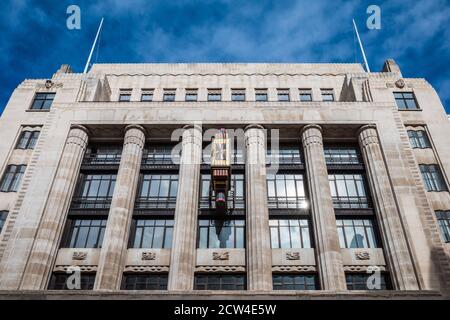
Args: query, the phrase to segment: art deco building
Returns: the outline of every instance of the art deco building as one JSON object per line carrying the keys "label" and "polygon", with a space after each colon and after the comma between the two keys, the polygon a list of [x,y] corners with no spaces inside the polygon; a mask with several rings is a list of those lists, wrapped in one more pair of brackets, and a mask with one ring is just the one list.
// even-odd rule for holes
{"label": "art deco building", "polygon": [[396,63],[388,59],[380,73],[366,73],[359,64],[95,64],[87,74],[73,73],[66,64],[49,79],[25,80],[15,89],[0,120],[0,297],[166,298],[245,297],[293,298],[306,297],[353,298],[370,297],[447,298],[450,286],[450,121],[434,88],[424,79],[404,78]]}

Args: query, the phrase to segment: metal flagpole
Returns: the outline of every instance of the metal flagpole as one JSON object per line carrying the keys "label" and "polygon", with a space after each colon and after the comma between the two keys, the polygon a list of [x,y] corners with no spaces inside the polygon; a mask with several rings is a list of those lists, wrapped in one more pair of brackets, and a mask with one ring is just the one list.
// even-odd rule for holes
{"label": "metal flagpole", "polygon": [[105,18],[102,18],[96,35],[95,39],[90,52],[87,62],[85,66],[84,71],[83,73],[86,74],[89,67],[90,62],[92,57],[93,52],[97,42],[99,35],[101,31],[104,19]]}
{"label": "metal flagpole", "polygon": [[369,66],[365,53],[363,45],[359,35],[358,29],[354,19],[353,18],[353,23],[356,33],[359,43],[362,53],[364,61],[366,67],[366,71],[370,73],[370,69]]}

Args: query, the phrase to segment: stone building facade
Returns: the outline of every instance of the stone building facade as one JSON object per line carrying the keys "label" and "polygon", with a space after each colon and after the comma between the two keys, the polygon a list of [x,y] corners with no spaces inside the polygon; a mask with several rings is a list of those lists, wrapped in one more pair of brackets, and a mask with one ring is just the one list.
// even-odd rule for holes
{"label": "stone building facade", "polygon": [[[381,73],[366,73],[359,64],[95,64],[87,74],[73,73],[66,64],[49,79],[24,80],[13,93],[0,120],[0,297],[160,298],[249,297],[290,298],[309,297],[348,298],[447,298],[450,285],[450,143],[450,123],[437,93],[425,79],[404,78],[394,60],[387,60]],[[218,129],[224,129],[232,135],[230,188],[226,194],[227,212],[217,211],[209,158],[212,138]]]}

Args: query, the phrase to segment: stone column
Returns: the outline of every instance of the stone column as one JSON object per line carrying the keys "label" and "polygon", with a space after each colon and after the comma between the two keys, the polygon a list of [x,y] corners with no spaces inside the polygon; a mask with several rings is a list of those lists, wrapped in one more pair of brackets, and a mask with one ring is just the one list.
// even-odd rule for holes
{"label": "stone column", "polygon": [[199,196],[200,170],[202,151],[202,128],[196,125],[194,126],[185,126],[182,138],[182,151],[179,174],[179,180],[176,204],[172,246],[168,286],[168,290],[173,291],[186,291],[193,290],[194,276],[196,260],[196,238]]}
{"label": "stone column", "polygon": [[128,125],[126,129],[121,159],[119,169],[111,203],[105,234],[100,255],[98,269],[95,283],[94,290],[120,290],[122,275],[126,259],[128,238],[130,229],[137,189],[143,150],[145,143],[145,130],[141,126],[135,125]]}
{"label": "stone column", "polygon": [[391,184],[381,149],[375,125],[365,125],[359,131],[359,142],[362,152],[365,164],[378,223],[380,228],[385,255],[387,260],[394,288],[398,290],[419,290],[419,285],[418,280],[416,276],[403,227],[400,218],[400,214],[396,205]]}
{"label": "stone column", "polygon": [[245,128],[246,162],[245,168],[246,200],[246,234],[247,250],[246,254],[247,264],[248,291],[268,291],[272,290],[272,255],[270,237],[268,205],[267,200],[266,154],[265,134],[263,126],[251,125]]}
{"label": "stone column", "polygon": [[45,290],[52,271],[53,264],[58,250],[60,238],[63,231],[66,220],[67,214],[76,184],[82,162],[88,142],[88,130],[82,126],[73,125],[70,130],[68,136],[62,155],[60,163],[43,212],[35,240],[33,244],[30,256],[27,262],[19,289],[24,290]]}
{"label": "stone column", "polygon": [[321,127],[317,125],[306,125],[302,131],[302,138],[310,199],[311,211],[315,242],[315,247],[319,276],[322,290],[342,291],[346,289],[345,275],[341,255],[335,215],[329,182],[327,167],[325,162]]}

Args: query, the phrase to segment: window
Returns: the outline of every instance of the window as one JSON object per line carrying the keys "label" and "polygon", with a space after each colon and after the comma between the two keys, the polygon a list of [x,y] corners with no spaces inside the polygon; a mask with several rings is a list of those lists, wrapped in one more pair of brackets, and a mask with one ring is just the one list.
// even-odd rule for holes
{"label": "window", "polygon": [[31,107],[31,110],[48,110],[50,109],[54,99],[56,93],[36,93],[33,103]]}
{"label": "window", "polygon": [[[245,191],[244,178],[244,174],[232,174],[231,177],[230,190],[228,194],[228,209],[245,209],[244,189]],[[200,208],[206,209],[211,208],[215,208],[215,196],[214,191],[211,186],[211,174],[202,174],[201,187],[201,191]]]}
{"label": "window", "polygon": [[441,191],[447,191],[447,187],[444,178],[440,169],[438,165],[425,165],[421,164],[419,167],[422,174],[425,186],[427,191],[431,192],[432,191],[440,192]]}
{"label": "window", "polygon": [[132,90],[130,89],[121,89],[119,93],[119,102],[130,102],[131,98],[131,94]]}
{"label": "window", "polygon": [[340,245],[341,248],[378,248],[379,246],[376,235],[374,223],[372,219],[336,219]]}
{"label": "window", "polygon": [[[68,287],[68,282],[73,285],[72,281],[68,280],[71,274],[61,273],[53,273],[51,277],[49,285],[47,290],[70,290]],[[95,273],[81,273],[80,284],[80,288],[71,288],[71,290],[92,290],[94,286],[95,278]]]}
{"label": "window", "polygon": [[185,101],[189,102],[193,102],[198,100],[198,90],[196,89],[186,89],[186,92]]}
{"label": "window", "polygon": [[268,96],[267,89],[256,89],[255,92],[255,100],[261,102],[268,101]]}
{"label": "window", "polygon": [[26,165],[8,165],[0,185],[0,192],[15,192],[17,191],[26,168]]}
{"label": "window", "polygon": [[311,102],[312,100],[312,93],[311,89],[299,89],[299,98],[301,102]]}
{"label": "window", "polygon": [[68,218],[68,229],[65,244],[63,241],[63,247],[70,248],[101,248],[105,230],[107,223],[107,218]]}
{"label": "window", "polygon": [[94,146],[90,146],[87,151],[85,155],[83,160],[83,164],[94,165],[117,165],[120,163],[122,151],[122,146],[102,145],[98,145]]}
{"label": "window", "polygon": [[208,89],[208,101],[221,101],[222,98],[221,89]]}
{"label": "window", "polygon": [[431,148],[431,144],[425,131],[423,130],[417,131],[413,130],[409,130],[408,133],[409,138],[412,148],[416,148],[421,149]]}
{"label": "window", "polygon": [[143,89],[141,95],[141,102],[149,102],[153,101],[154,90],[152,89]]}
{"label": "window", "polygon": [[399,110],[418,110],[419,108],[418,106],[413,92],[394,92],[394,96]]}
{"label": "window", "polygon": [[0,211],[0,234],[4,226],[8,215],[8,211]]}
{"label": "window", "polygon": [[289,89],[278,89],[278,101],[283,102],[289,102],[290,100],[290,98]]}
{"label": "window", "polygon": [[380,281],[379,285],[375,283],[373,277],[369,279],[372,275],[369,273],[347,273],[346,276],[347,290],[390,290],[390,283],[387,274],[383,273],[380,274]]}
{"label": "window", "polygon": [[305,191],[304,180],[302,174],[268,174],[267,178],[268,196],[269,208],[287,209],[294,208],[306,208],[307,206]]}
{"label": "window", "polygon": [[141,178],[141,182],[135,207],[140,209],[161,208],[175,208],[178,185],[178,174],[144,174]]}
{"label": "window", "polygon": [[327,165],[339,164],[340,165],[358,164],[362,164],[362,162],[358,148],[354,147],[330,146],[325,146],[324,151],[325,158]]}
{"label": "window", "polygon": [[436,211],[436,215],[441,232],[443,238],[446,243],[450,243],[450,211]]}
{"label": "window", "polygon": [[334,93],[333,89],[321,89],[322,101],[326,102],[330,102],[335,101],[334,94]]}
{"label": "window", "polygon": [[202,249],[211,248],[245,248],[245,220],[205,220],[199,219],[198,244],[198,248]]}
{"label": "window", "polygon": [[166,102],[171,102],[175,101],[175,96],[176,90],[174,89],[165,89],[164,92],[163,97],[163,101]]}
{"label": "window", "polygon": [[124,290],[167,290],[168,278],[168,274],[144,274],[138,273],[140,274],[124,274],[122,288]]}
{"label": "window", "polygon": [[16,149],[34,149],[40,133],[39,131],[23,131],[20,136],[18,142],[16,146]]}
{"label": "window", "polygon": [[232,89],[232,97],[231,95],[232,101],[245,101],[245,89]]}
{"label": "window", "polygon": [[318,288],[316,275],[310,274],[273,274],[273,290],[317,290]]}
{"label": "window", "polygon": [[139,218],[133,220],[133,227],[134,229],[132,235],[132,248],[151,248],[156,249],[171,248],[172,242],[172,238],[174,222],[173,220],[165,220],[143,219]]}
{"label": "window", "polygon": [[269,220],[271,239],[272,248],[274,249],[279,248],[283,249],[298,248],[312,248],[311,243],[310,234],[309,223],[307,219],[273,219]]}
{"label": "window", "polygon": [[278,150],[272,150],[272,148],[268,148],[267,153],[267,163],[291,164],[302,164],[302,156],[298,146],[280,145]]}
{"label": "window", "polygon": [[245,275],[237,274],[196,274],[195,277],[195,290],[246,290],[246,280]]}
{"label": "window", "polygon": [[112,198],[116,180],[116,174],[87,174],[85,175],[81,175],[78,190],[72,202],[72,208],[89,209],[105,209],[109,208]]}
{"label": "window", "polygon": [[365,208],[369,208],[369,200],[366,192],[365,185],[365,180],[362,174],[329,174],[329,180],[334,206],[335,208],[342,209]]}
{"label": "window", "polygon": [[142,160],[143,164],[150,165],[155,165],[166,164],[171,165],[175,163],[179,163],[180,160],[179,155],[174,155],[172,161],[172,153],[173,145],[147,145],[144,151],[143,159]]}

